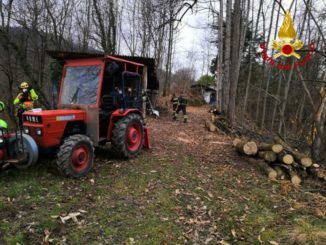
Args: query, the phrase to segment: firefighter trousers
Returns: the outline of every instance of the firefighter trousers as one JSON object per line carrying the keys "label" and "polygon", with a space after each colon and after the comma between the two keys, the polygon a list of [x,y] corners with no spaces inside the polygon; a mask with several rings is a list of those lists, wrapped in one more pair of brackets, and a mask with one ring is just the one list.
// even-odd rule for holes
{"label": "firefighter trousers", "polygon": [[186,110],[186,105],[179,105],[176,111],[176,114],[178,114],[181,110],[183,114],[184,122],[187,122],[188,118]]}

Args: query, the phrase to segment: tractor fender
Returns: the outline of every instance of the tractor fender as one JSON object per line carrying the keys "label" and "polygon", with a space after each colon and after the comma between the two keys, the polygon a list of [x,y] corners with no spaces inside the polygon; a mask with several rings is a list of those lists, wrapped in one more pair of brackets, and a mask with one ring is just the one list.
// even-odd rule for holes
{"label": "tractor fender", "polygon": [[[27,162],[21,165],[22,168],[26,168],[34,164],[38,161],[39,154],[39,150],[37,145],[35,141],[32,137],[28,135],[23,133],[22,136],[23,143],[24,147],[28,154],[28,157]],[[17,150],[17,147],[14,146],[22,143],[20,142],[21,136],[21,132],[17,133],[17,139],[16,136],[9,139],[9,146],[10,154],[13,155],[14,155]],[[19,148],[21,148],[20,145],[18,147]],[[16,152],[18,155],[19,153]]]}
{"label": "tractor fender", "polygon": [[112,132],[114,127],[114,124],[119,118],[124,117],[131,113],[135,113],[140,115],[143,116],[142,112],[138,109],[125,109],[127,110],[116,109],[111,115],[109,123],[108,132],[108,140],[111,140],[112,136]]}

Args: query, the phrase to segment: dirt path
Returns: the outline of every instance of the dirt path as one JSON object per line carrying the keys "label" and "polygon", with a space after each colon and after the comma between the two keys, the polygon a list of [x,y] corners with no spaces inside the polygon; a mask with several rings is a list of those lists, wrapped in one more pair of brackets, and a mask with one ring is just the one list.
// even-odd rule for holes
{"label": "dirt path", "polygon": [[181,114],[177,121],[173,121],[169,115],[165,115],[158,120],[152,119],[148,119],[148,126],[151,130],[154,148],[153,154],[168,154],[173,153],[189,155],[203,162],[210,162],[220,164],[233,162],[233,160],[237,159],[234,155],[231,145],[232,142],[230,137],[217,134],[209,133],[204,126],[205,120],[209,119],[211,114],[207,113],[209,109],[206,105],[202,107],[189,107],[188,109],[189,123],[183,123]]}

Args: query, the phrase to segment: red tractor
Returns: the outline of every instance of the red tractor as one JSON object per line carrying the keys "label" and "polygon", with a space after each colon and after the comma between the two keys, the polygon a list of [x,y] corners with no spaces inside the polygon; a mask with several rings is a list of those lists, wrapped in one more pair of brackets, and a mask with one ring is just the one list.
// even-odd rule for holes
{"label": "red tractor", "polygon": [[144,102],[141,95],[146,89],[148,82],[148,67],[141,63],[136,62],[137,58],[125,59],[120,57],[102,54],[67,53],[50,51],[50,56],[63,64],[59,96],[56,110],[30,111],[23,114],[24,133],[30,135],[36,142],[40,151],[53,150],[57,151],[57,166],[60,172],[67,176],[80,177],[87,175],[93,167],[94,161],[94,147],[110,142],[114,152],[123,158],[131,158],[137,156],[141,151],[143,147],[150,148],[148,131],[145,127],[143,109]]}

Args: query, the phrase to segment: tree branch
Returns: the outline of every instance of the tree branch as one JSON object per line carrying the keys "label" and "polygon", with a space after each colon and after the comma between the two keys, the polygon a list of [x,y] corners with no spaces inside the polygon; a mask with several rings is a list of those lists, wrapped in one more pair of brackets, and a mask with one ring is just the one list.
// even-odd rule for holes
{"label": "tree branch", "polygon": [[[192,10],[194,6],[198,3],[198,0],[193,0],[193,3],[191,4],[187,2],[182,5],[170,19],[164,22],[155,29],[159,29],[168,24],[171,22],[181,22],[183,18],[189,10]],[[180,17],[181,18],[177,18],[178,14],[183,10],[185,6],[186,7],[185,11],[184,11]]]}

